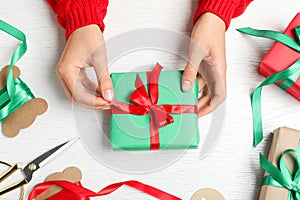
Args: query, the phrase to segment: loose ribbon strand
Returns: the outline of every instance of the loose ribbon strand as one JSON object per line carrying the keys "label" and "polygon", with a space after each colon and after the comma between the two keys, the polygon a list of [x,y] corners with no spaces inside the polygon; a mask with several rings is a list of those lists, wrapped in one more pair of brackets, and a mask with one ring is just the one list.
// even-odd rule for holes
{"label": "loose ribbon strand", "polygon": [[[262,141],[263,137],[263,129],[261,109],[261,97],[262,87],[268,85],[276,83],[282,81],[279,86],[283,89],[286,90],[294,85],[300,75],[300,59],[291,66],[285,70],[274,74],[265,79],[253,92],[251,96],[252,111],[253,125],[253,136],[254,138],[253,143],[255,147]],[[244,28],[236,29],[242,33],[254,36],[272,39],[281,43],[299,52],[300,52],[300,43],[299,43],[289,36],[285,34],[279,32],[268,30],[261,30],[253,29],[248,27]],[[299,27],[296,27],[295,32],[298,39],[300,35]]]}
{"label": "loose ribbon strand", "polygon": [[[125,185],[134,188],[161,200],[180,200],[182,199],[175,196],[153,187],[142,183],[137,181],[133,181],[128,181],[112,184],[104,188],[97,193],[87,189],[81,186],[81,184],[77,184],[71,183],[67,181],[50,181],[42,183],[36,186],[33,190],[28,196],[28,200],[32,200],[40,194],[45,191],[50,187],[56,184],[60,186],[65,190],[62,191],[69,191],[65,192],[63,198],[66,200],[89,200],[89,197],[95,197],[104,196],[112,193],[121,187]],[[52,200],[61,200],[61,195],[60,197],[59,193],[50,198]]]}
{"label": "loose ribbon strand", "polygon": [[17,48],[14,52],[12,56],[7,77],[7,87],[8,95],[10,98],[14,98],[15,91],[14,82],[14,78],[12,73],[12,69],[13,67],[17,62],[25,53],[27,50],[27,46],[26,37],[24,33],[16,28],[12,26],[1,20],[0,21],[0,29],[5,32],[14,37],[22,42]]}
{"label": "loose ribbon strand", "polygon": [[19,78],[15,79],[14,78],[12,70],[14,66],[20,58],[24,55],[27,50],[26,36],[23,32],[1,20],[0,21],[0,30],[1,30],[21,41],[21,43],[14,52],[11,59],[9,68],[6,80],[6,87],[0,90],[0,121],[4,121],[8,116],[20,107],[30,100],[34,98],[34,96],[27,85]]}
{"label": "loose ribbon strand", "polygon": [[299,43],[292,38],[290,36],[280,32],[269,30],[261,30],[255,29],[248,27],[244,28],[241,28],[237,29],[239,32],[250,35],[258,37],[267,38],[277,41],[299,52],[300,52],[300,48]]}
{"label": "loose ribbon strand", "polygon": [[[287,81],[282,82],[281,84],[285,84],[287,88],[291,87],[296,81],[300,75],[300,60],[298,60],[291,66],[287,69],[283,71],[277,73],[270,76],[261,83],[253,92],[251,96],[252,108],[253,121],[254,135],[254,146],[256,146],[262,141],[263,137],[262,119],[261,110],[261,97],[262,87],[268,85],[281,81],[285,79],[290,81],[288,87],[287,85]],[[286,79],[286,77],[289,77],[289,79]]]}

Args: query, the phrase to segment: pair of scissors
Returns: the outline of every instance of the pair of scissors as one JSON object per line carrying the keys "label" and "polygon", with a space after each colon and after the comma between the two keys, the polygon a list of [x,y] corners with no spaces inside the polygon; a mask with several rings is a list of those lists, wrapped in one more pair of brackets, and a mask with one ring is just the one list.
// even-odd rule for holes
{"label": "pair of scissors", "polygon": [[24,194],[24,190],[23,186],[29,183],[32,179],[33,173],[43,166],[51,160],[69,147],[73,144],[79,139],[77,138],[70,140],[59,145],[51,149],[38,157],[29,163],[24,167],[20,167],[19,164],[11,165],[5,162],[1,161],[0,160],[0,164],[3,164],[9,166],[9,169],[2,174],[0,176],[0,183],[12,175],[16,172],[20,170],[23,174],[24,178],[10,185],[3,189],[0,189],[0,196],[1,196],[14,190],[18,188],[22,188],[21,189],[20,199],[23,199]]}

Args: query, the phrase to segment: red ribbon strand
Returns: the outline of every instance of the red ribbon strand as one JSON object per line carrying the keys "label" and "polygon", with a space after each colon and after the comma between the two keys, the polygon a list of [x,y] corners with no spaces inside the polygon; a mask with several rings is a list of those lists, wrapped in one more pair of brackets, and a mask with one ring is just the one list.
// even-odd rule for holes
{"label": "red ribbon strand", "polygon": [[89,196],[90,197],[95,197],[104,196],[112,193],[121,187],[125,185],[136,189],[152,196],[158,199],[163,200],[182,200],[179,198],[163,191],[148,185],[142,183],[137,181],[131,180],[133,181],[128,181],[112,184],[104,188],[97,193],[87,189],[81,186],[80,182],[75,184],[67,181],[51,181],[42,183],[36,186],[33,190],[29,195],[28,200],[32,200],[47,189],[55,184],[61,186],[64,190],[47,199],[50,200],[90,200]]}
{"label": "red ribbon strand", "polygon": [[139,75],[137,75],[135,83],[136,90],[132,93],[129,99],[133,104],[128,104],[116,100],[112,101],[111,114],[126,114],[145,115],[150,114],[150,150],[156,150],[160,149],[159,129],[165,126],[174,122],[174,118],[169,114],[182,114],[184,113],[197,114],[198,110],[197,105],[167,105],[169,104],[161,105],[157,104],[159,96],[159,92],[158,85],[160,73],[162,69],[161,65],[157,63],[155,67],[152,72],[147,72],[147,78],[148,94],[145,87]]}

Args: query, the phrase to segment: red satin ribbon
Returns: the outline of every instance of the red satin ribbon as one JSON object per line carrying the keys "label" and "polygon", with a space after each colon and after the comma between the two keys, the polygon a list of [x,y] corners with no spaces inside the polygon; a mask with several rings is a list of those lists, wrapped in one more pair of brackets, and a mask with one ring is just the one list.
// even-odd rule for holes
{"label": "red satin ribbon", "polygon": [[112,193],[124,185],[126,185],[141,191],[161,200],[181,200],[181,198],[174,196],[163,191],[148,185],[142,183],[137,181],[128,181],[112,184],[104,188],[96,193],[83,187],[80,182],[76,184],[66,181],[50,181],[46,182],[37,185],[29,195],[28,200],[32,200],[40,194],[45,191],[50,187],[55,184],[60,186],[65,189],[50,198],[47,199],[50,200],[90,200],[89,196],[90,197],[95,197],[104,196]]}
{"label": "red satin ribbon", "polygon": [[133,104],[128,104],[113,99],[110,114],[126,114],[145,115],[150,114],[150,150],[158,150],[160,147],[159,129],[165,126],[174,122],[174,118],[169,114],[179,114],[186,113],[197,114],[198,110],[197,105],[167,105],[169,104],[161,105],[157,104],[159,96],[158,84],[159,80],[159,76],[162,69],[161,65],[157,63],[155,67],[152,72],[147,72],[147,78],[148,94],[141,78],[137,74],[135,84],[136,89],[131,95],[129,99]]}

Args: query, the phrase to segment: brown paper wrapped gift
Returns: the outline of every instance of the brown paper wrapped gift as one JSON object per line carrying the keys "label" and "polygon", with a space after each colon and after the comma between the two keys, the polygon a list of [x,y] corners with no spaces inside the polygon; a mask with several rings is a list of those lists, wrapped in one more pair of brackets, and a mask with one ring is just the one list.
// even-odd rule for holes
{"label": "brown paper wrapped gift", "polygon": [[[293,149],[297,150],[298,148],[300,137],[300,131],[284,127],[281,127],[274,131],[273,137],[268,157],[268,159],[274,166],[278,166],[278,163],[281,156],[284,151],[288,149]],[[266,185],[262,185],[259,200],[288,200],[289,190],[285,188],[280,188],[272,186]],[[295,159],[291,156],[288,157],[285,157],[285,161],[290,171],[292,171],[294,165]],[[264,176],[268,175],[266,172]]]}

